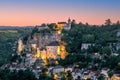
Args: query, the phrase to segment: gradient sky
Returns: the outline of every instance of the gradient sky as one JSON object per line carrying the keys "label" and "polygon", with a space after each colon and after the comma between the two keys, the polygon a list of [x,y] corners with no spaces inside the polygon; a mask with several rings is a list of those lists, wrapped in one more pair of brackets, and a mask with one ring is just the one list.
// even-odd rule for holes
{"label": "gradient sky", "polygon": [[76,20],[76,22],[80,22],[80,21],[84,23],[88,22],[90,24],[103,24],[106,19],[110,18],[112,22],[117,22],[115,21],[120,20],[120,0],[0,0],[0,26],[25,26],[34,25],[38,25],[42,23],[51,23],[61,21],[66,21],[68,18],[69,17]]}

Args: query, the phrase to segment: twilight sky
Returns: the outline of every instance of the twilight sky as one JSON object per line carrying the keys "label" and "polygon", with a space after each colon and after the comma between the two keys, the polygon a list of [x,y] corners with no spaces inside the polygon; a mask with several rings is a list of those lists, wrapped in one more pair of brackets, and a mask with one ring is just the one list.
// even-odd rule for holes
{"label": "twilight sky", "polygon": [[0,0],[0,26],[25,26],[34,25],[38,25],[42,23],[48,23],[62,21],[66,21],[68,18],[69,16],[71,19],[75,19],[77,22],[81,22],[80,21],[84,23],[88,22],[90,24],[103,24],[106,19],[110,18],[112,21],[113,22],[117,22],[115,21],[120,20],[120,0]]}

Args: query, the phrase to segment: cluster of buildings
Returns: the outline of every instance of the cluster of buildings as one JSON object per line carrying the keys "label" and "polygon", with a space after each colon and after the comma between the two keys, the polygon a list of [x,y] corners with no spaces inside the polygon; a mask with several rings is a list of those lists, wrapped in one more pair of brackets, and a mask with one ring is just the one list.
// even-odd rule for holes
{"label": "cluster of buildings", "polygon": [[82,80],[80,79],[85,80],[89,80],[87,79],[92,80],[103,80],[99,77],[102,76],[104,77],[104,80],[120,80],[120,72],[119,71],[115,71],[113,75],[110,77],[108,73],[109,71],[109,69],[107,68],[103,68],[100,70],[95,70],[97,71],[93,70],[86,69],[84,68],[80,69],[78,68],[74,65],[72,66],[68,66],[70,67],[65,68],[61,66],[57,66],[53,68],[49,67],[51,68],[48,68],[48,75],[51,76],[51,70],[53,75],[54,75],[54,79],[57,80],[61,80],[61,79],[63,76],[64,73],[64,76],[67,80],[68,76],[67,78],[67,72],[69,72],[70,73],[73,80],[77,80],[79,79]]}
{"label": "cluster of buildings", "polygon": [[[84,68],[80,69],[76,66],[78,65],[71,65],[73,66],[69,66],[65,68],[61,66],[52,66],[46,67],[34,68],[36,67],[28,68],[35,74],[36,78],[39,78],[39,76],[42,72],[42,70],[46,68],[47,69],[45,73],[45,75],[50,76],[48,77],[52,77],[56,80],[61,80],[64,76],[67,80],[68,78],[68,72],[71,74],[72,80],[78,80],[78,79],[82,80],[80,79],[85,80],[89,80],[87,79],[92,80],[120,80],[120,72],[118,71],[114,71],[113,75],[110,77],[108,73],[110,69],[108,68],[103,68],[100,70],[91,70]],[[16,69],[16,71],[23,70],[23,71],[28,69],[27,67],[23,67],[23,65],[19,65],[16,63],[12,63],[12,65],[7,64],[1,67],[0,68],[1,69],[6,69],[4,68],[9,67],[10,71],[13,71],[13,73]],[[100,78],[101,77],[102,77],[103,75],[104,79]]]}

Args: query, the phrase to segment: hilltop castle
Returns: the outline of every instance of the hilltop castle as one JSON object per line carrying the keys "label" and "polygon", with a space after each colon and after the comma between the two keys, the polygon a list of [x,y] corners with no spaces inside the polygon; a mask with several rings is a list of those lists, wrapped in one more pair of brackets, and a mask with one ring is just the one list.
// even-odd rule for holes
{"label": "hilltop castle", "polygon": [[71,19],[69,17],[68,22],[59,22],[57,23],[57,27],[58,27],[62,29],[69,30],[71,29]]}

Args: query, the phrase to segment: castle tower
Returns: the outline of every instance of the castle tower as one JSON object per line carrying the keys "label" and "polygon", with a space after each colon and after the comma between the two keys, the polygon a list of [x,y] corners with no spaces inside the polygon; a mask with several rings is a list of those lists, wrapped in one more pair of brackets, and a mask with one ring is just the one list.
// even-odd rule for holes
{"label": "castle tower", "polygon": [[69,16],[68,21],[68,30],[72,29],[71,28],[71,20]]}
{"label": "castle tower", "polygon": [[68,21],[68,23],[71,23],[71,20],[69,16]]}

